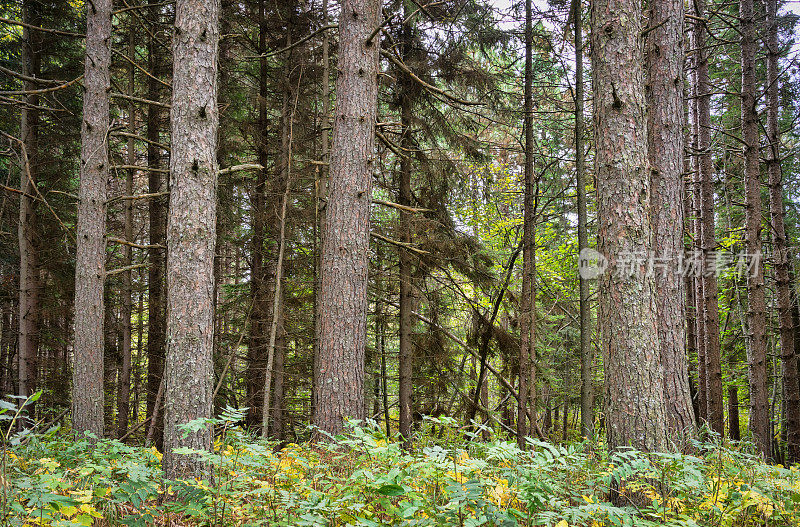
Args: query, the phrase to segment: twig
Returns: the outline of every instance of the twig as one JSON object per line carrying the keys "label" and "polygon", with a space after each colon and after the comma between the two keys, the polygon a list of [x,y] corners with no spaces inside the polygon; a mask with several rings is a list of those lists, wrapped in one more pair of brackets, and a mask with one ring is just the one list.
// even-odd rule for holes
{"label": "twig", "polygon": [[170,147],[165,144],[155,141],[151,140],[139,135],[128,132],[111,132],[111,136],[117,136],[136,139],[158,147],[167,151],[170,151]]}
{"label": "twig", "polygon": [[169,169],[154,168],[145,166],[131,165],[113,165],[109,168],[117,170],[137,170],[155,172],[164,173],[169,174]]}
{"label": "twig", "polygon": [[1,91],[0,95],[33,95],[53,92],[66,88],[79,81],[84,77],[81,74],[80,76],[72,80],[56,86],[34,90]]}
{"label": "twig", "polygon": [[124,195],[115,197],[110,199],[107,203],[112,203],[117,201],[126,200],[134,200],[147,199],[159,197],[168,195],[170,193],[165,191],[165,192],[150,193],[146,194],[134,195]]}
{"label": "twig", "polygon": [[385,242],[408,250],[420,255],[425,255],[430,253],[428,252],[417,248],[409,244],[392,239],[379,234],[375,232],[370,232],[371,236],[377,239]]}
{"label": "twig", "polygon": [[157,106],[169,109],[172,106],[169,104],[160,102],[136,97],[119,93],[113,92],[109,95],[114,98],[132,101],[137,102],[142,104],[151,105]]}
{"label": "twig", "polygon": [[136,248],[141,249],[152,249],[150,248],[164,249],[165,247],[164,245],[156,244],[140,244],[130,241],[114,237],[107,237],[106,239],[110,242],[126,245]]}
{"label": "twig", "polygon": [[87,36],[84,34],[64,31],[53,29],[45,28],[22,22],[5,18],[0,18],[0,22],[6,23],[7,24],[20,26],[39,31],[51,33],[63,36],[66,36],[76,38],[84,38]]}
{"label": "twig", "polygon": [[404,211],[404,212],[415,213],[430,212],[432,209],[421,208],[417,208],[388,201],[377,199],[372,199],[372,203],[382,205]]}
{"label": "twig", "polygon": [[135,264],[118,268],[116,269],[109,270],[105,272],[106,277],[114,275],[123,273],[131,270],[146,267],[149,265],[146,263],[138,263],[140,264]]}
{"label": "twig", "polygon": [[290,45],[281,49],[258,55],[245,57],[249,59],[256,59],[265,58],[283,53],[292,49],[300,45],[313,38],[319,34],[330,29],[333,29],[339,26],[335,24],[331,24],[324,26],[318,30]]}
{"label": "twig", "polygon": [[251,170],[262,170],[265,168],[259,164],[240,164],[242,165],[237,165],[223,169],[220,169],[218,173],[220,175],[225,175],[240,171]]}

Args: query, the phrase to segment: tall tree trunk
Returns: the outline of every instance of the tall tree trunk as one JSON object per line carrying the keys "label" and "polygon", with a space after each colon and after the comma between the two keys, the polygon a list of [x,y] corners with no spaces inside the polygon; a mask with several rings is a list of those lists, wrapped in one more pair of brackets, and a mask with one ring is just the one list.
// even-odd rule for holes
{"label": "tall tree trunk", "polygon": [[[329,153],[329,135],[331,127],[330,116],[331,105],[330,88],[330,59],[329,55],[330,41],[329,31],[325,31],[323,35],[322,48],[322,113],[320,125],[321,131],[321,149],[315,188],[314,256],[314,277],[313,314],[314,328],[313,351],[313,367],[311,391],[311,420],[313,421],[315,395],[317,384],[316,374],[319,370],[319,342],[318,338],[320,334],[319,321],[319,297],[321,286],[321,260],[322,232],[321,228],[324,222],[324,208],[320,205],[327,196],[327,190],[330,158]],[[322,22],[324,26],[328,25],[329,15],[328,0],[322,0]]]}
{"label": "tall tree trunk", "polygon": [[[575,159],[578,224],[578,236],[579,252],[589,248],[587,221],[587,201],[584,147],[584,85],[583,62],[583,10],[581,0],[574,0],[575,48],[576,85],[575,94]],[[594,438],[594,416],[593,412],[594,402],[593,375],[594,351],[591,344],[592,324],[589,283],[588,279],[579,276],[580,341],[581,359],[581,432],[584,437]]]}
{"label": "tall tree trunk", "polygon": [[269,431],[268,420],[270,416],[272,389],[272,381],[275,376],[274,371],[275,352],[278,332],[282,326],[283,300],[283,271],[286,240],[285,236],[287,207],[290,196],[291,183],[288,165],[291,155],[289,149],[289,154],[283,161],[287,167],[284,179],[286,183],[286,188],[283,196],[280,214],[278,218],[278,252],[275,264],[274,285],[272,296],[271,320],[266,360],[265,384],[263,389],[262,430],[262,436],[267,438]]}
{"label": "tall tree trunk", "polygon": [[784,201],[780,147],[781,141],[779,126],[779,63],[777,12],[777,0],[767,0],[767,124],[767,130],[769,145],[768,160],[769,191],[771,224],[774,246],[776,292],[779,316],[780,340],[782,367],[784,411],[787,435],[787,462],[792,463],[800,461],[800,385],[798,385],[798,366],[794,340],[794,323],[792,311],[791,286],[789,276],[789,257],[784,217]]}
{"label": "tall tree trunk", "polygon": [[750,390],[750,428],[759,449],[764,457],[769,459],[771,447],[770,420],[767,386],[766,337],[766,314],[764,284],[764,270],[762,258],[760,173],[759,160],[759,120],[757,109],[755,60],[757,48],[754,17],[753,0],[740,0],[742,83],[741,94],[742,137],[744,146],[745,228],[745,244],[747,256],[754,267],[747,272],[749,346],[748,371]]}
{"label": "tall tree trunk", "polygon": [[605,398],[607,439],[610,450],[628,446],[644,451],[663,451],[667,442],[665,405],[663,395],[663,371],[660,364],[655,281],[646,271],[646,262],[635,262],[631,269],[624,255],[648,254],[652,246],[653,236],[649,214],[650,190],[647,150],[647,132],[641,4],[633,0],[597,0],[592,7],[593,84],[595,96],[596,167],[599,228],[599,250],[608,260],[608,271],[600,277],[600,306],[599,315],[606,380]]}
{"label": "tall tree trunk", "polygon": [[[286,247],[286,222],[291,190],[292,135],[293,131],[294,111],[292,107],[292,91],[289,65],[291,58],[291,53],[286,59],[283,71],[283,96],[281,116],[281,145],[275,166],[275,176],[272,195],[276,195],[278,189],[284,189],[280,202],[275,200],[267,206],[271,209],[268,220],[277,242],[277,249],[274,259],[269,266],[275,271],[270,274],[267,286],[271,299],[268,340],[266,344],[266,365],[263,392],[262,436],[267,437],[271,428],[268,421],[271,416],[272,381],[278,377],[274,367],[278,334],[283,329],[283,303],[284,299],[283,286],[284,258]],[[290,47],[292,42],[292,26],[294,14],[294,6],[292,3],[286,16],[287,24],[285,46]],[[282,382],[282,374],[281,370],[280,377]]]}
{"label": "tall tree trunk", "polygon": [[[165,277],[166,255],[166,220],[167,198],[159,196],[150,199],[148,206],[150,247],[148,251],[149,268],[148,273],[147,381],[146,386],[147,393],[146,408],[148,417],[152,418],[150,435],[157,449],[163,450],[163,413],[157,407],[158,392],[162,389],[166,343],[166,288]],[[148,193],[156,194],[167,190],[165,179],[160,171],[162,154],[159,144],[161,112],[159,106],[151,104],[147,109],[146,136],[148,141],[147,156],[148,171]],[[160,63],[162,59],[155,36],[149,32],[147,45],[148,49],[148,69],[153,77],[148,76],[148,99],[158,101],[160,97],[160,84],[155,77],[161,72]],[[150,0],[149,12],[151,20],[156,22],[160,20],[158,0]]]}
{"label": "tall tree trunk", "polygon": [[96,0],[87,4],[87,27],[81,143],[80,186],[78,209],[75,290],[75,328],[72,417],[74,430],[79,433],[89,431],[102,438],[104,430],[104,394],[102,377],[104,358],[104,295],[106,204],[109,181],[108,153],[110,68],[112,0]]}
{"label": "tall tree trunk", "polygon": [[[17,394],[22,397],[28,397],[36,390],[39,331],[38,327],[39,307],[38,258],[36,244],[36,233],[37,225],[34,197],[37,178],[39,104],[39,95],[31,93],[26,95],[24,104],[21,108],[21,118],[20,133],[23,148],[22,163],[20,170],[20,199],[18,233],[20,264],[18,315],[19,336],[18,347],[18,377]],[[21,50],[23,74],[29,77],[38,77],[40,73],[42,42],[41,33],[28,27],[23,27],[23,45]],[[38,2],[27,0],[23,4],[23,21],[27,24],[41,26],[41,17],[38,11]],[[34,82],[24,81],[23,86],[27,92],[39,88]]]}
{"label": "tall tree trunk", "polygon": [[[129,419],[130,406],[132,324],[131,320],[132,312],[132,271],[128,270],[123,276],[122,307],[121,317],[122,341],[122,363],[119,377],[117,400],[117,437],[123,437],[127,431]],[[124,212],[124,239],[133,243],[133,204],[131,200],[126,200]],[[135,115],[135,104],[132,100],[128,106],[128,129],[131,134],[135,134],[136,130]],[[127,164],[133,166],[136,162],[133,137],[129,137],[127,141]],[[133,97],[135,86],[135,72],[133,64],[129,64],[128,74],[128,94]],[[134,169],[128,169],[126,176],[126,195],[133,195]],[[124,266],[130,266],[132,262],[132,247],[128,245],[122,245]],[[129,36],[128,56],[134,57],[136,43],[134,30],[130,29]]]}
{"label": "tall tree trunk", "polygon": [[[269,160],[268,141],[269,114],[267,108],[268,90],[267,81],[269,77],[267,57],[261,57],[259,68],[259,93],[258,138],[257,153],[259,162],[264,168],[257,172],[252,198],[251,276],[251,287],[252,307],[247,357],[248,361],[246,386],[247,392],[247,423],[251,428],[260,426],[263,417],[261,404],[265,377],[266,325],[269,315],[269,299],[265,258],[265,227],[267,223],[267,168]],[[259,25],[258,52],[263,55],[267,52],[266,41],[268,29],[266,14],[266,1],[259,3]]]}
{"label": "tall tree trunk", "polygon": [[[413,274],[413,258],[410,251],[398,247],[399,269],[399,335],[398,376],[399,432],[403,440],[403,448],[409,449],[412,444],[412,399],[414,359],[413,344],[413,331],[415,320],[412,314],[414,301]],[[404,155],[400,159],[400,166],[398,182],[398,202],[405,206],[413,206],[413,196],[411,183],[412,167],[410,153],[413,148],[412,136],[413,88],[414,81],[406,73],[398,71],[401,127],[399,146]],[[400,53],[403,61],[408,62],[413,52],[414,30],[409,4],[404,2],[404,14],[405,22],[402,28]],[[413,235],[413,216],[408,212],[399,210],[399,234],[402,242],[408,244],[412,243]]]}
{"label": "tall tree trunk", "polygon": [[520,332],[518,404],[517,411],[517,440],[519,448],[525,448],[525,438],[528,434],[529,430],[526,424],[526,415],[529,405],[529,395],[535,388],[530,382],[535,380],[533,373],[535,346],[535,214],[534,206],[535,195],[533,116],[533,27],[532,0],[525,0],[525,19],[524,38],[525,42],[524,99],[524,184],[523,211],[523,264],[519,322]]}
{"label": "tall tree trunk", "polygon": [[199,475],[208,469],[198,457],[175,454],[172,449],[183,447],[205,450],[211,449],[211,431],[205,427],[186,435],[177,427],[194,419],[211,417],[213,365],[213,265],[216,236],[216,197],[218,169],[216,155],[218,121],[217,86],[220,0],[177,0],[175,20],[173,86],[171,115],[172,153],[170,160],[170,202],[167,233],[168,258],[167,319],[168,346],[165,373],[165,423],[163,463],[166,475],[170,479]]}
{"label": "tall tree trunk", "polygon": [[683,252],[684,221],[683,206],[684,184],[683,180],[684,144],[683,118],[684,0],[653,0],[650,5],[650,31],[647,35],[648,101],[648,147],[651,172],[651,209],[655,243],[654,257],[667,264],[655,272],[657,295],[658,326],[661,360],[664,371],[664,398],[667,411],[667,423],[670,439],[676,443],[685,443],[684,438],[694,429],[694,412],[691,404],[685,343],[685,303],[684,278],[673,264]]}
{"label": "tall tree trunk", "polygon": [[336,86],[337,104],[330,169],[329,195],[323,228],[322,281],[319,293],[318,330],[319,352],[316,375],[314,424],[323,432],[334,433],[341,431],[345,417],[362,418],[364,406],[364,358],[366,338],[369,226],[372,174],[375,169],[374,140],[377,99],[378,42],[366,40],[379,22],[380,4],[377,0],[343,0],[339,28],[340,35],[339,72]]}
{"label": "tall tree trunk", "polygon": [[[697,273],[691,273],[688,278],[693,293],[696,317],[695,346],[697,355],[698,373],[697,398],[697,406],[698,410],[697,419],[699,426],[707,422],[708,414],[706,372],[705,307],[702,276]],[[693,237],[692,252],[696,255],[702,255],[702,220],[700,212],[702,207],[700,191],[701,183],[699,150],[698,146],[699,132],[699,122],[697,108],[698,93],[697,84],[697,69],[695,65],[693,89],[694,100],[690,102],[690,111],[692,135],[692,152],[694,153],[692,161],[692,193]],[[696,26],[693,35],[699,30]]]}
{"label": "tall tree trunk", "polygon": [[[711,154],[710,87],[705,33],[708,31],[703,22],[698,22],[693,34],[696,53],[697,97],[696,102],[699,163],[699,182],[701,229],[701,245],[704,265],[709,266],[713,260],[713,253],[717,248],[715,237],[713,167]],[[720,356],[718,294],[718,286],[715,272],[702,272],[703,333],[704,339],[703,353],[705,357],[706,416],[711,429],[721,435],[724,435],[722,382]],[[695,4],[698,20],[705,17],[705,0],[698,0]]]}

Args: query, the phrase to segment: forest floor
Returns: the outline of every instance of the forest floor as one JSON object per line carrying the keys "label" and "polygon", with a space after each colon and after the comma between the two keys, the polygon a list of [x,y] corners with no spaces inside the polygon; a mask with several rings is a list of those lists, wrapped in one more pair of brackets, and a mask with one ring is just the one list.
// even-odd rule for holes
{"label": "forest floor", "polygon": [[[201,453],[213,470],[209,480],[165,481],[160,466],[161,454],[154,448],[133,447],[114,440],[75,441],[69,432],[55,429],[39,435],[30,435],[2,452],[0,479],[0,526],[212,525],[361,526],[401,525],[418,526],[540,525],[553,527],[648,526],[800,526],[800,470],[765,464],[752,455],[746,444],[695,443],[696,456],[669,454],[646,455],[633,451],[609,456],[602,444],[587,442],[558,445],[531,440],[525,452],[503,437],[488,441],[471,440],[451,419],[426,419],[412,453],[405,453],[376,426],[350,427],[347,434],[325,444],[280,444],[254,439],[224,419],[212,420],[217,431],[213,452]],[[625,481],[621,496],[639,496],[627,506],[613,506],[609,500],[609,484],[615,476]]]}

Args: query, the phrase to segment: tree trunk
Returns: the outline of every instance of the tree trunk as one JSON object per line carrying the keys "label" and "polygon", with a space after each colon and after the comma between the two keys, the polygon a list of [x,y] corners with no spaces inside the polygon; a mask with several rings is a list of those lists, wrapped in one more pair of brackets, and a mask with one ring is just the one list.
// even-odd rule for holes
{"label": "tree trunk", "polygon": [[[325,31],[323,35],[322,48],[322,94],[321,141],[320,164],[316,173],[315,198],[314,247],[314,273],[313,316],[314,328],[313,351],[313,370],[311,384],[311,420],[313,420],[316,389],[319,383],[316,375],[319,370],[319,342],[318,338],[320,334],[319,321],[319,298],[321,286],[321,261],[322,257],[320,248],[323,244],[321,228],[324,222],[325,211],[321,204],[327,197],[327,192],[329,168],[329,135],[331,127],[330,116],[331,105],[330,88],[330,59],[329,55],[330,41],[329,31]],[[328,0],[322,0],[322,20],[323,26],[328,25],[329,16],[328,11]]]}
{"label": "tree trunk", "polygon": [[[20,264],[18,315],[19,336],[18,347],[18,376],[17,395],[26,398],[36,391],[39,330],[39,302],[38,258],[36,244],[37,223],[34,196],[37,178],[39,99],[38,94],[27,94],[20,111],[21,115],[20,134],[23,148],[22,163],[20,170],[20,199],[18,233]],[[21,53],[23,74],[30,77],[40,77],[42,41],[40,32],[23,27],[23,42]],[[23,21],[27,24],[41,26],[41,17],[38,11],[38,2],[28,0],[23,3]],[[39,88],[35,83],[26,80],[22,87],[27,91]]]}
{"label": "tree trunk", "polygon": [[[267,223],[267,168],[269,160],[268,139],[269,116],[267,108],[268,90],[267,82],[269,75],[267,58],[260,58],[259,72],[259,113],[257,131],[258,140],[257,151],[258,159],[263,168],[257,172],[252,198],[251,275],[251,284],[252,310],[250,320],[247,360],[248,359],[246,384],[247,394],[247,423],[249,427],[254,428],[261,425],[263,417],[261,402],[263,398],[263,389],[265,381],[266,322],[269,316],[269,299],[265,258],[265,227]],[[266,41],[268,31],[266,13],[266,1],[261,1],[259,7],[259,23],[258,52],[263,55],[267,52]]]}
{"label": "tree trunk", "polygon": [[[399,269],[399,336],[398,375],[399,433],[402,438],[404,448],[409,449],[412,444],[412,415],[413,403],[412,399],[414,360],[413,341],[413,332],[415,320],[412,314],[414,299],[413,272],[413,258],[410,251],[398,247]],[[411,151],[414,147],[412,140],[412,122],[414,82],[405,72],[397,71],[400,104],[401,134],[399,141],[399,150],[405,154],[400,157],[400,165],[398,187],[398,203],[405,206],[413,206],[413,196],[411,183],[412,173]],[[403,61],[408,64],[413,54],[414,34],[415,28],[412,18],[409,3],[404,3],[404,23],[402,27],[400,53]],[[413,239],[413,218],[411,213],[399,210],[399,236],[402,243],[411,244]]]}
{"label": "tree trunk", "polygon": [[629,446],[645,451],[664,451],[666,444],[666,413],[663,395],[663,371],[660,364],[655,281],[646,271],[647,262],[625,262],[625,255],[648,254],[652,246],[653,236],[649,214],[650,186],[647,152],[647,130],[641,18],[641,4],[632,0],[597,0],[592,7],[593,84],[595,96],[596,167],[599,229],[599,252],[607,258],[608,271],[600,277],[600,294],[599,325],[601,329],[606,381],[605,393],[607,441],[611,450]]}
{"label": "tree trunk", "polygon": [[749,333],[748,373],[750,389],[750,428],[759,449],[765,458],[769,460],[771,447],[770,420],[767,386],[766,341],[766,316],[764,284],[764,270],[762,258],[760,173],[759,160],[759,120],[757,109],[755,60],[757,48],[753,6],[753,0],[740,0],[742,88],[741,92],[742,136],[744,147],[745,226],[745,244],[748,261],[754,268],[747,270],[748,309],[747,314]]}
{"label": "tree trunk", "polygon": [[[702,276],[697,273],[690,273],[688,277],[693,294],[696,318],[695,345],[697,356],[698,371],[697,398],[697,420],[699,426],[707,422],[708,399],[706,377],[705,303],[704,301]],[[692,135],[692,149],[694,153],[692,161],[692,193],[693,237],[692,252],[694,256],[702,255],[702,220],[700,211],[702,207],[700,188],[701,187],[700,160],[698,144],[699,138],[698,96],[698,76],[697,65],[695,61],[693,89],[693,99],[689,105]],[[700,31],[696,26],[693,32],[693,42],[697,41],[696,33]]]}
{"label": "tree trunk", "polygon": [[738,385],[728,385],[728,403],[729,425],[729,438],[734,441],[739,441],[740,439],[739,402],[738,397]]}
{"label": "tree trunk", "polygon": [[213,269],[216,221],[217,162],[216,155],[218,121],[217,88],[219,26],[219,0],[178,0],[176,4],[172,103],[171,113],[172,153],[170,160],[170,202],[167,233],[169,283],[167,290],[167,356],[165,372],[165,423],[163,463],[167,479],[202,475],[208,469],[198,457],[175,454],[172,449],[183,447],[205,450],[211,449],[211,432],[206,426],[186,435],[177,427],[195,419],[211,417],[213,365]]}
{"label": "tree trunk", "polygon": [[666,263],[662,268],[655,270],[657,297],[658,326],[661,360],[664,371],[664,401],[666,406],[668,433],[673,442],[682,443],[687,434],[691,436],[694,426],[694,416],[689,388],[686,352],[684,278],[674,264],[683,252],[684,221],[683,208],[684,184],[683,180],[684,142],[683,118],[684,0],[653,0],[650,5],[649,22],[651,31],[647,34],[648,102],[648,146],[651,171],[651,207],[655,244],[654,254],[657,261]]}
{"label": "tree trunk", "polygon": [[108,155],[110,67],[112,0],[96,0],[87,5],[87,27],[81,143],[80,186],[78,209],[75,290],[75,328],[72,417],[74,430],[79,434],[88,431],[102,438],[104,430],[104,394],[102,377],[104,358],[104,297],[106,204],[109,181]]}
{"label": "tree trunk", "polygon": [[[582,1],[575,0],[574,6],[576,79],[575,100],[575,159],[579,252],[589,248],[587,221],[587,197],[584,152],[584,86],[583,63],[583,16]],[[592,439],[594,435],[594,416],[593,412],[594,402],[593,375],[594,351],[591,344],[592,326],[589,281],[579,276],[580,341],[581,359],[581,432],[583,436]]]}
{"label": "tree trunk", "polygon": [[[131,354],[132,327],[131,323],[132,309],[132,271],[128,270],[123,276],[122,307],[121,319],[122,339],[122,364],[119,377],[117,403],[117,437],[121,437],[126,434],[128,426],[130,410]],[[131,242],[135,241],[133,233],[133,204],[131,200],[126,200],[124,212],[124,239]],[[131,134],[135,134],[135,103],[131,101],[128,106],[128,129]],[[133,137],[129,137],[127,141],[127,164],[134,166],[136,162]],[[128,74],[128,94],[133,96],[135,92],[135,72],[133,64],[129,64]],[[129,169],[126,174],[126,195],[133,195],[134,169]],[[122,245],[124,266],[130,266],[132,262],[132,247],[128,245]],[[135,32],[131,28],[129,36],[128,56],[133,57],[135,53]]]}
{"label": "tree trunk", "polygon": [[529,395],[534,387],[529,384],[532,379],[532,360],[535,349],[535,214],[534,206],[535,194],[533,144],[533,33],[532,0],[525,0],[525,22],[524,119],[524,185],[523,208],[523,264],[519,319],[520,335],[519,364],[519,379],[517,409],[517,441],[519,448],[525,448],[525,439],[529,432],[526,422],[526,413],[529,406]]}
{"label": "tree trunk", "polygon": [[285,395],[284,370],[286,355],[287,342],[283,313],[283,299],[281,299],[279,315],[279,325],[276,329],[278,333],[275,344],[274,353],[275,353],[273,367],[273,399],[271,411],[270,435],[273,439],[280,440],[284,440],[284,417]]}
{"label": "tree trunk", "polygon": [[[150,199],[148,207],[149,221],[149,242],[151,246],[148,250],[149,267],[148,271],[147,384],[147,397],[146,404],[147,416],[151,418],[152,440],[158,450],[163,450],[163,413],[157,409],[157,400],[163,377],[166,343],[166,290],[165,276],[166,252],[163,248],[166,244],[166,215],[167,201],[165,197],[158,196]],[[166,191],[165,179],[160,171],[162,154],[159,144],[161,112],[160,106],[150,104],[147,109],[146,135],[148,140],[147,153],[147,163],[149,168],[156,170],[148,170],[148,192],[154,194]],[[148,70],[155,77],[161,72],[160,64],[163,57],[158,51],[158,44],[153,34],[148,34]],[[148,76],[148,99],[158,101],[160,97],[160,83],[154,78]],[[158,0],[150,0],[149,14],[151,19],[156,22],[160,20]]]}
{"label": "tree trunk", "polygon": [[779,126],[779,82],[777,8],[777,0],[767,0],[767,23],[768,27],[767,56],[767,129],[769,145],[768,160],[769,191],[771,224],[774,246],[776,292],[779,316],[780,340],[782,367],[784,411],[787,435],[787,462],[792,463],[800,461],[800,385],[798,385],[798,367],[794,339],[794,323],[792,311],[791,286],[789,276],[789,257],[784,217],[785,213],[782,180],[781,153],[780,149],[781,141]]}
{"label": "tree trunk", "polygon": [[367,291],[369,244],[369,226],[372,174],[375,169],[374,142],[377,96],[378,44],[367,39],[379,22],[380,3],[375,0],[343,0],[339,26],[340,38],[339,73],[336,85],[337,104],[330,169],[329,195],[323,228],[322,280],[319,295],[318,329],[319,353],[316,376],[314,424],[323,432],[338,433],[343,429],[343,420],[348,417],[363,418],[364,400],[364,361],[368,299]]}
{"label": "tree trunk", "polygon": [[[713,168],[711,153],[710,88],[705,33],[708,29],[700,22],[693,34],[697,58],[697,103],[699,166],[699,180],[701,231],[701,244],[704,266],[709,266],[713,261],[713,254],[717,247],[715,238]],[[702,275],[703,328],[705,364],[706,412],[709,425],[713,431],[724,436],[722,382],[720,358],[718,296],[718,286],[715,272],[704,268]],[[705,15],[704,0],[698,0],[695,4],[697,9],[696,16],[702,19]]]}

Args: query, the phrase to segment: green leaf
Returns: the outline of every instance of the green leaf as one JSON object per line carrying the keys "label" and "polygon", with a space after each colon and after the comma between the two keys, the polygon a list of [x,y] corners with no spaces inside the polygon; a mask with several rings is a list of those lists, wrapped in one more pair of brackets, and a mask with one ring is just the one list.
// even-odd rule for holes
{"label": "green leaf", "polygon": [[405,490],[402,486],[394,484],[387,484],[382,486],[376,490],[377,493],[386,496],[399,496],[405,494]]}

